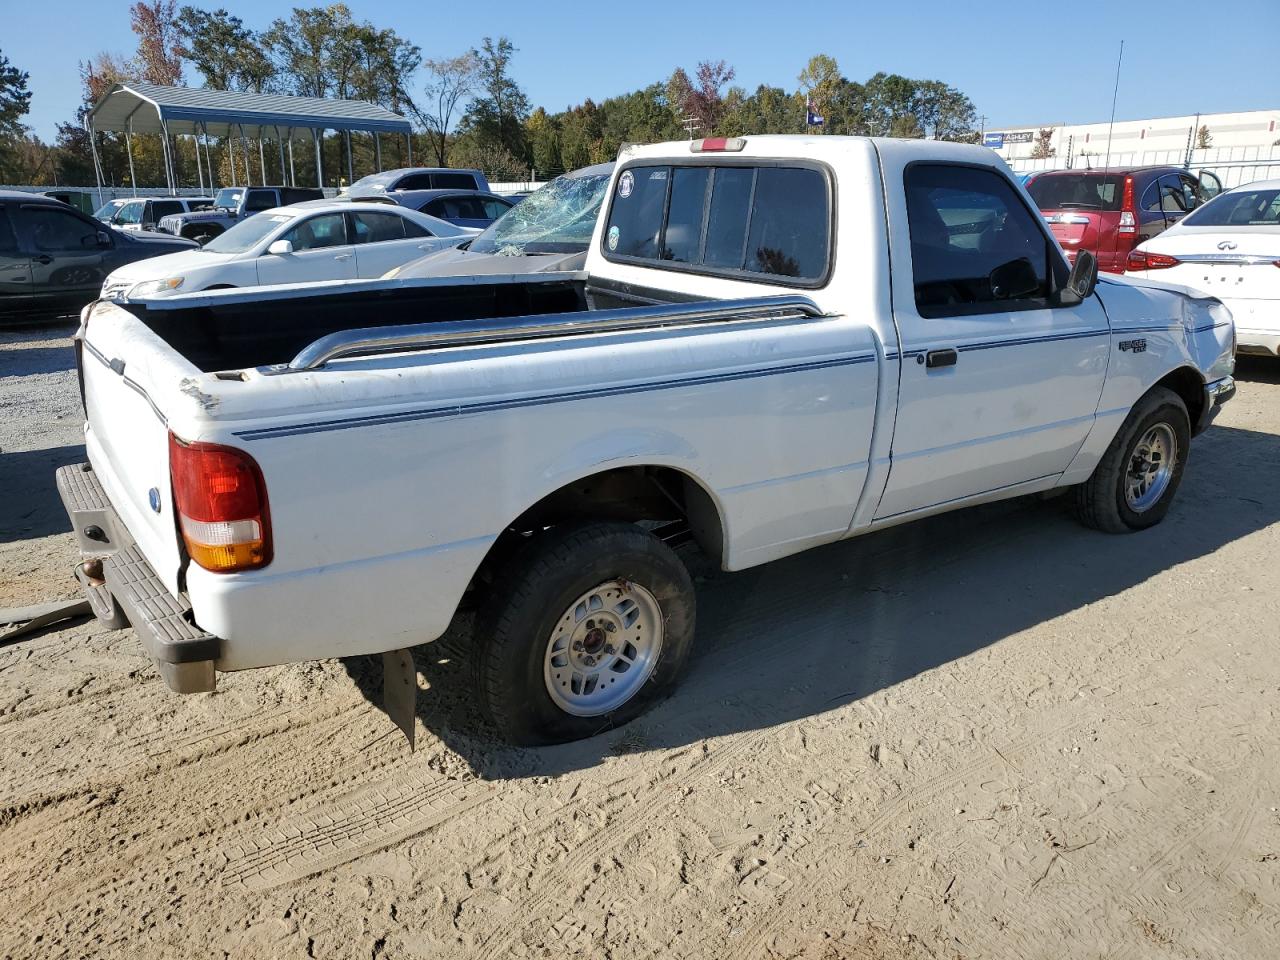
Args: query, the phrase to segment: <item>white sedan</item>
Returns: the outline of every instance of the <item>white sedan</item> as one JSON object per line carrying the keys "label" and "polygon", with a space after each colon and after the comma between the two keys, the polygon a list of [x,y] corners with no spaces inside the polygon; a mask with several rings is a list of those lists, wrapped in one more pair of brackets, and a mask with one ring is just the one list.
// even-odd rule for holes
{"label": "white sedan", "polygon": [[1222,300],[1232,313],[1236,326],[1238,352],[1280,357],[1280,179],[1249,183],[1218,195],[1173,226],[1134,249],[1128,260],[1128,273],[1178,284]]}
{"label": "white sedan", "polygon": [[103,284],[101,298],[119,301],[158,297],[211,289],[379,277],[393,268],[468,239],[480,232],[405,208],[379,204],[338,202],[306,208],[291,206],[266,210],[239,223],[200,248],[132,263],[111,273]]}

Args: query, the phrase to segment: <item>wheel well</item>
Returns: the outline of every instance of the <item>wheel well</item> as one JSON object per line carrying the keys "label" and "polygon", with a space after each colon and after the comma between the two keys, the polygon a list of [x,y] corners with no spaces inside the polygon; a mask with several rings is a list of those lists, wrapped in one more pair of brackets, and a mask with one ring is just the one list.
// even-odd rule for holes
{"label": "wheel well", "polygon": [[723,527],[718,508],[709,493],[692,477],[675,468],[656,466],[631,466],[607,470],[573,481],[548,494],[526,510],[507,527],[491,547],[477,574],[477,579],[486,579],[491,572],[534,534],[549,527],[582,521],[605,520],[645,523],[664,537],[691,537],[714,564],[721,565],[723,546]]}
{"label": "wheel well", "polygon": [[1186,405],[1193,433],[1202,415],[1205,402],[1204,381],[1201,375],[1193,368],[1184,366],[1176,369],[1165,375],[1155,386],[1166,387],[1179,395]]}

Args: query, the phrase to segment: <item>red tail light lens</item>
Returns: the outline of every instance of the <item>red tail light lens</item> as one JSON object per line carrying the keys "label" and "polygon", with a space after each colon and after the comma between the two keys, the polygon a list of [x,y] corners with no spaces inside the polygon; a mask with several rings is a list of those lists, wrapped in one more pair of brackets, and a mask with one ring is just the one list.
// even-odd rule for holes
{"label": "red tail light lens", "polygon": [[1127,270],[1153,270],[1164,269],[1176,266],[1181,262],[1176,257],[1134,249],[1128,256],[1127,265]]}
{"label": "red tail light lens", "polygon": [[262,568],[272,561],[272,549],[267,494],[260,468],[248,454],[235,448],[205,443],[186,443],[171,433],[169,437],[171,477],[179,524],[189,555],[201,567],[214,572],[235,572]]}
{"label": "red tail light lens", "polygon": [[1136,209],[1134,193],[1134,182],[1132,176],[1126,176],[1124,181],[1123,188],[1121,211],[1117,232],[1121,234],[1135,234],[1137,228]]}

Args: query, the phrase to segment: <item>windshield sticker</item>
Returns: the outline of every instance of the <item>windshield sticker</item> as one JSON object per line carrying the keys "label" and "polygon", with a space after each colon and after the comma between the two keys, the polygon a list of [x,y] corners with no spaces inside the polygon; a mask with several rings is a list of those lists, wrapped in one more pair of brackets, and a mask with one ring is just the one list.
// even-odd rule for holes
{"label": "windshield sticker", "polygon": [[274,215],[270,217],[270,222],[277,223],[284,223],[294,218],[288,215]]}
{"label": "windshield sticker", "polygon": [[649,177],[649,180],[665,181],[667,177],[667,171],[663,169],[652,171]]}
{"label": "windshield sticker", "polygon": [[610,251],[615,251],[618,245],[620,238],[620,231],[618,225],[610,226],[607,240],[607,244]]}
{"label": "windshield sticker", "polygon": [[623,172],[618,183],[618,194],[620,198],[625,199],[631,195],[634,187],[634,178],[632,172],[628,170]]}

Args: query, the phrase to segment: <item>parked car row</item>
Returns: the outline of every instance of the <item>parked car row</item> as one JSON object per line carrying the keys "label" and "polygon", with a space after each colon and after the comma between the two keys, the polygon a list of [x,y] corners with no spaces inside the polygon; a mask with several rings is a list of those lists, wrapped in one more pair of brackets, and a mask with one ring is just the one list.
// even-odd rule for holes
{"label": "parked car row", "polygon": [[192,241],[148,232],[127,233],[111,227],[58,200],[24,192],[0,191],[0,322],[16,322],[74,314],[96,297],[107,276],[120,267],[145,259],[196,248]]}

